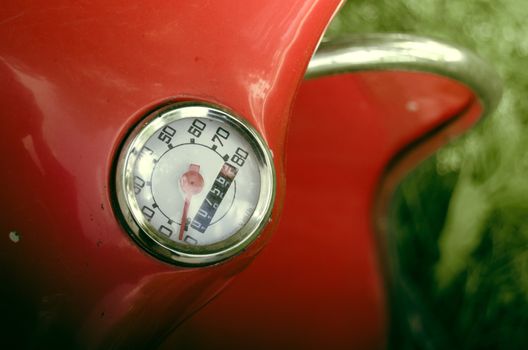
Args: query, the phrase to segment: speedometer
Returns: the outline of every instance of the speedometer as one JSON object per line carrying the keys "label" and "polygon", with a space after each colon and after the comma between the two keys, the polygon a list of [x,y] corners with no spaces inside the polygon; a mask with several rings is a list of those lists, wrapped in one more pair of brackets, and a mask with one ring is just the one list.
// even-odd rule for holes
{"label": "speedometer", "polygon": [[148,115],[129,135],[123,146],[117,162],[115,188],[117,200],[117,209],[124,225],[135,241],[151,254],[165,261],[187,265],[204,265],[224,260],[240,252],[256,238],[269,219],[275,191],[274,171],[269,149],[257,131],[240,118],[220,108],[197,103],[176,103],[162,108]]}

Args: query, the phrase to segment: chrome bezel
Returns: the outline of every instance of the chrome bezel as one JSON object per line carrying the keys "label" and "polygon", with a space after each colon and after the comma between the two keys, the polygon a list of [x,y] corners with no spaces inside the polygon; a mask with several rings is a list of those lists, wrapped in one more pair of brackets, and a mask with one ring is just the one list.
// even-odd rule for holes
{"label": "chrome bezel", "polygon": [[[117,160],[115,175],[115,191],[118,212],[130,236],[147,252],[157,258],[173,264],[189,266],[200,266],[212,264],[225,260],[241,252],[252,242],[256,239],[264,227],[268,223],[275,196],[275,172],[271,154],[265,141],[255,129],[240,117],[221,108],[199,102],[183,102],[167,105],[147,115],[132,131],[127,137],[122,147]],[[165,125],[184,118],[208,118],[215,119],[228,124],[242,134],[252,147],[257,158],[260,176],[260,195],[254,211],[246,223],[235,233],[225,240],[212,244],[200,246],[191,246],[174,241],[160,233],[146,220],[139,207],[134,193],[133,174],[133,168],[138,156],[138,152],[152,135]]]}

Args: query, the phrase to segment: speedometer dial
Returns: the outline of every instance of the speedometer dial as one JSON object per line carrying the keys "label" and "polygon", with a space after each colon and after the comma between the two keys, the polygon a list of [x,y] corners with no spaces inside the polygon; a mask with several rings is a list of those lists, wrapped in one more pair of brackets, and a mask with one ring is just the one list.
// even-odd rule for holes
{"label": "speedometer dial", "polygon": [[166,261],[191,265],[204,265],[224,260],[241,251],[255,239],[268,220],[274,195],[274,177],[273,164],[266,144],[254,129],[237,117],[218,108],[199,104],[180,103],[167,106],[149,115],[133,131],[123,146],[116,169],[116,192],[119,212],[128,230],[136,241],[151,254]]}

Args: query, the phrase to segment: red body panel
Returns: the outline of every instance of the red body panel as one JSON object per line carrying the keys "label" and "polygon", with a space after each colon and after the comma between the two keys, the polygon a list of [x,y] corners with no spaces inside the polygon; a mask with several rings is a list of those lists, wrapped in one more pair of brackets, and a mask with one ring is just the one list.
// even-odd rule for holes
{"label": "red body panel", "polygon": [[[439,145],[434,143],[437,136],[446,141],[446,132],[451,135],[462,130],[449,130],[450,126],[462,122],[462,129],[469,127],[478,115],[479,109],[471,93],[459,84],[444,78],[427,74],[378,72],[335,76],[305,82],[301,87],[294,109],[288,136],[286,172],[288,183],[285,205],[280,225],[264,251],[222,294],[178,329],[166,343],[167,350],[181,343],[190,348],[243,348],[250,343],[252,348],[339,349],[370,349],[383,348],[386,341],[386,315],[383,269],[379,262],[373,213],[379,204],[375,201],[392,191],[396,178]],[[421,143],[412,145],[422,137]]]}
{"label": "red body panel", "polygon": [[[225,106],[243,116],[260,131],[273,151],[278,175],[278,193],[273,218],[279,215],[284,191],[282,170],[284,139],[292,98],[321,34],[339,4],[338,0],[266,1],[101,1],[88,3],[19,1],[0,5],[1,153],[5,163],[0,178],[3,185],[0,226],[1,240],[0,251],[2,299],[9,301],[2,306],[6,335],[1,341],[31,342],[69,346],[80,344],[87,347],[155,344],[176,324],[208,300],[261,249],[274,226],[270,225],[246,253],[221,265],[199,269],[178,268],[157,261],[137,247],[120,226],[113,212],[110,186],[114,156],[127,131],[148,111],[167,101],[182,100],[201,100]],[[9,240],[10,231],[17,231],[21,238],[17,243]]]}
{"label": "red body panel", "polygon": [[[445,136],[469,128],[480,110],[472,95],[461,85],[437,76],[413,73],[348,74],[303,82],[295,105],[293,101],[309,60],[322,33],[339,4],[338,0],[223,1],[115,1],[84,4],[56,1],[42,5],[31,1],[0,5],[1,156],[5,163],[0,178],[3,187],[0,226],[1,297],[4,335],[0,342],[15,341],[18,346],[115,347],[147,346],[213,348],[241,347],[354,348],[382,348],[386,341],[386,295],[381,254],[377,244],[375,218],[382,217],[384,206],[398,178],[421,158],[445,141]],[[222,264],[205,268],[180,268],[161,263],[137,247],[116,220],[111,195],[114,157],[126,133],[150,110],[168,101],[199,100],[224,106],[243,116],[264,136],[274,154],[278,185],[272,223],[246,252]],[[284,214],[276,233],[254,263],[222,294],[205,306],[233,277],[241,272],[264,246],[277,226],[279,213]],[[21,236],[18,243],[9,238],[13,230]],[[290,113],[294,118],[284,146]],[[284,201],[286,174],[289,188]]]}

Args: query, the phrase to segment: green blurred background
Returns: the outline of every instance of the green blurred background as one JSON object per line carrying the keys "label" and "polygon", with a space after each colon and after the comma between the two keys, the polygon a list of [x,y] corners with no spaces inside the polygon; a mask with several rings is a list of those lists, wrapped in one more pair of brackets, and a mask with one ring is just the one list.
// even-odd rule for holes
{"label": "green blurred background", "polygon": [[494,65],[503,79],[505,91],[497,112],[463,137],[442,149],[409,175],[396,192],[391,213],[401,272],[393,294],[390,348],[397,349],[528,349],[528,180],[528,138],[524,136],[528,128],[528,101],[524,96],[528,83],[528,1],[518,0],[451,0],[349,0],[330,26],[326,37],[342,36],[348,33],[401,32],[430,36],[470,48]]}

